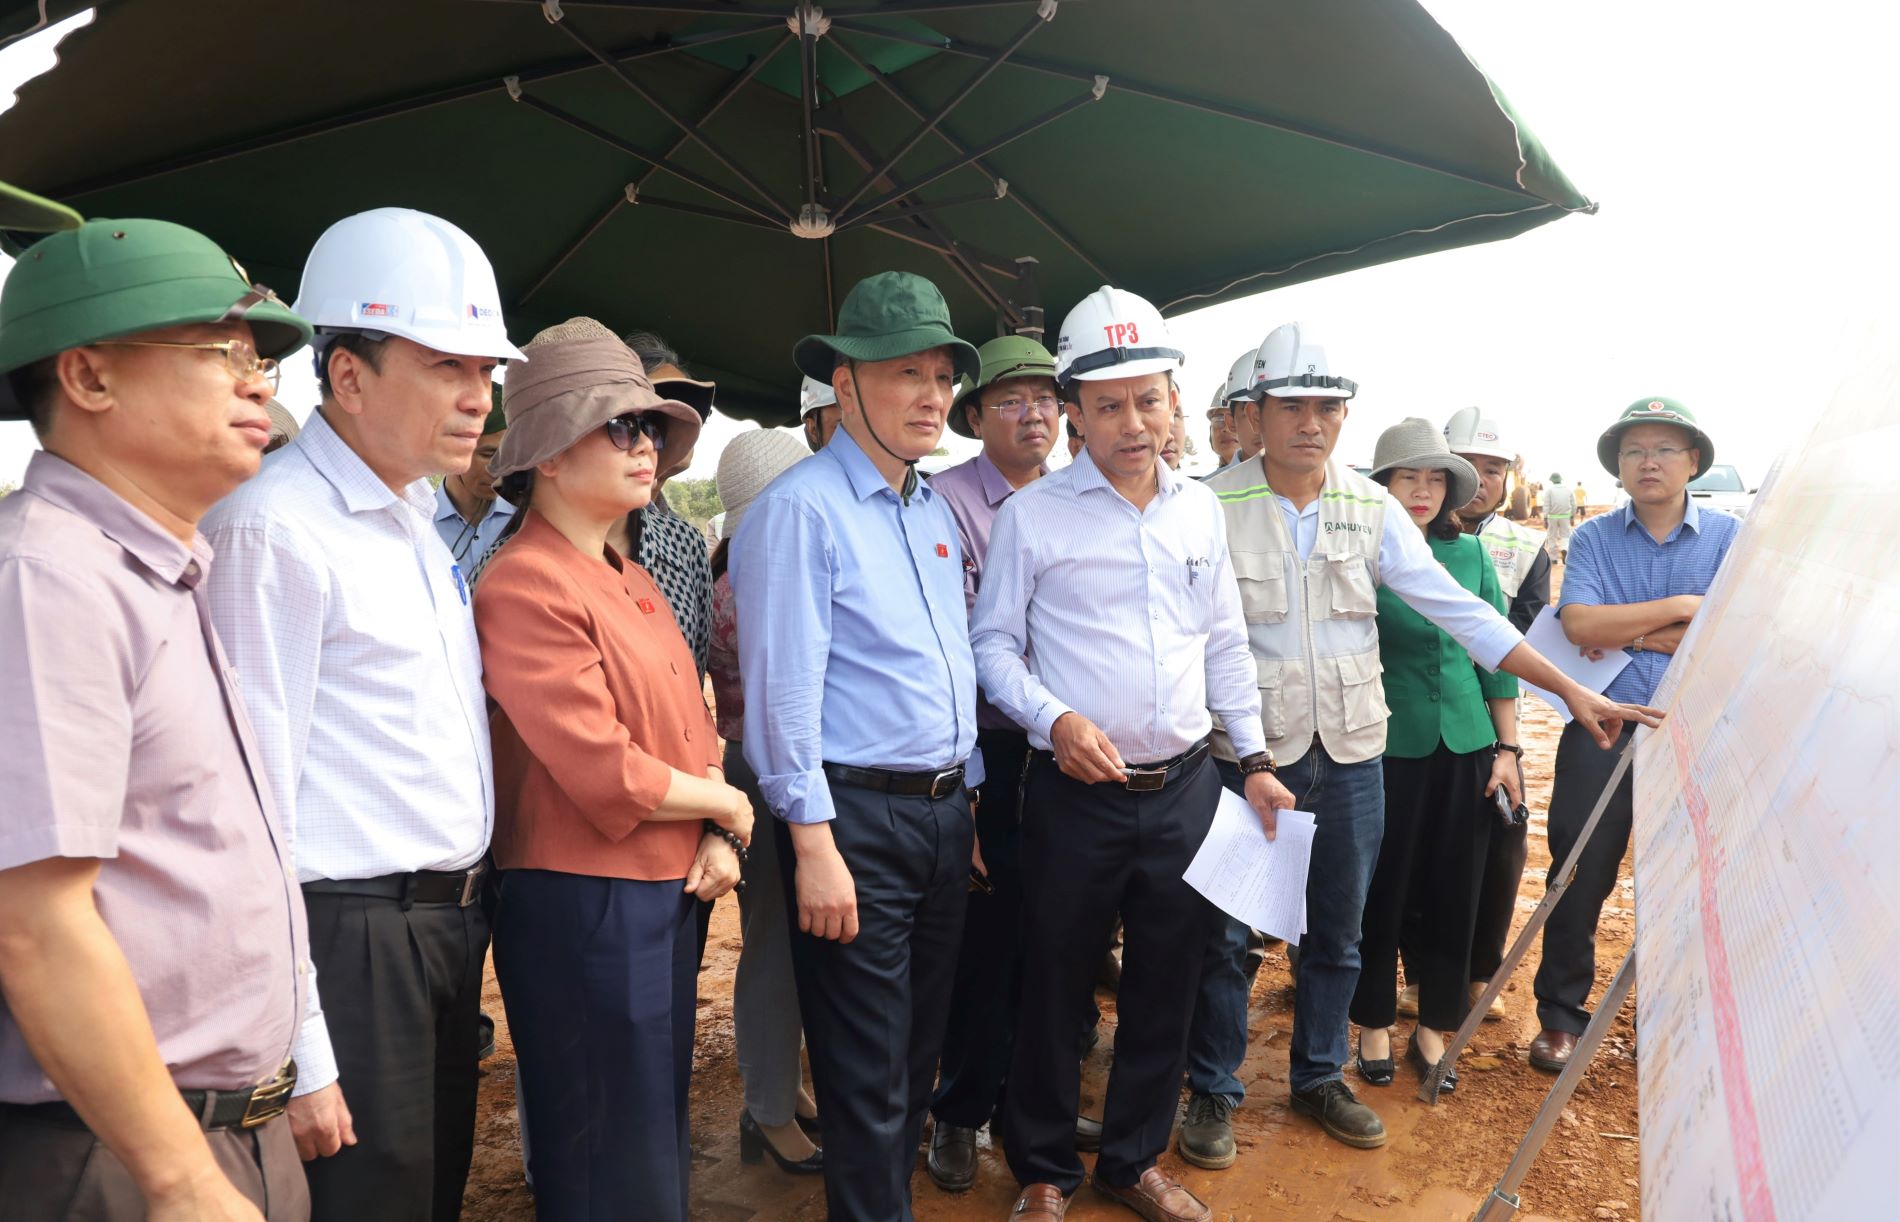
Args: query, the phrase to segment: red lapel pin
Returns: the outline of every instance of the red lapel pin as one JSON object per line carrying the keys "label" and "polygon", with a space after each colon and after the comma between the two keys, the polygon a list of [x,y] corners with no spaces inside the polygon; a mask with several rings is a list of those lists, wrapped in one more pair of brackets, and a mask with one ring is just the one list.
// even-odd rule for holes
{"label": "red lapel pin", "polygon": [[936,553],[939,558],[948,558],[949,552],[946,544],[940,543],[936,545]]}
{"label": "red lapel pin", "polygon": [[642,598],[637,600],[637,605],[642,612],[649,614],[655,613],[656,607],[653,601],[649,599]]}

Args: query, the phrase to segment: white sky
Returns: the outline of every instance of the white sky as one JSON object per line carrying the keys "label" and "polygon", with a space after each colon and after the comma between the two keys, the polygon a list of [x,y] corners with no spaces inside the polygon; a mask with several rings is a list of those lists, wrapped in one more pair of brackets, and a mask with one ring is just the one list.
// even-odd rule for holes
{"label": "white sky", "polygon": [[[1477,402],[1501,419],[1538,479],[1555,470],[1608,491],[1610,480],[1594,463],[1594,436],[1634,398],[1663,393],[1686,402],[1751,486],[1828,398],[1871,315],[1886,306],[1900,265],[1891,217],[1900,178],[1890,136],[1897,106],[1891,49],[1900,43],[1900,6],[1877,2],[1736,0],[1720,5],[1672,0],[1426,0],[1427,6],[1500,85],[1572,180],[1603,207],[1598,215],[1570,217],[1508,242],[1437,254],[1264,294],[1174,320],[1174,332],[1190,359],[1182,381],[1202,466],[1207,462],[1202,411],[1235,356],[1281,322],[1300,320],[1339,372],[1361,383],[1340,456],[1366,460],[1381,429],[1409,414],[1441,421],[1458,407]],[[0,98],[52,65],[56,29],[0,50]],[[25,424],[0,424],[0,482],[17,481],[34,444]],[[724,441],[747,425],[717,416],[703,435],[690,476],[711,476]],[[299,360],[280,397],[301,417],[315,401],[314,383]],[[975,446],[945,434],[956,454]]]}

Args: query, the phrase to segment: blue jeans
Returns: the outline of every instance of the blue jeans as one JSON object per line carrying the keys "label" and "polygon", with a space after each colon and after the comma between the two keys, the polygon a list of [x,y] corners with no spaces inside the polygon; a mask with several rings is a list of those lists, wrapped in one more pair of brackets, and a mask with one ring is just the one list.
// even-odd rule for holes
{"label": "blue jeans", "polygon": [[[1248,925],[1222,913],[1204,950],[1201,982],[1189,1036],[1187,1080],[1192,1093],[1226,1096],[1238,1105],[1246,1091],[1237,1074],[1247,1050],[1250,983],[1246,971]],[[1222,785],[1237,794],[1244,794],[1244,779],[1236,764],[1214,760]]]}
{"label": "blue jeans", "polygon": [[1296,808],[1314,814],[1316,827],[1307,892],[1307,933],[1299,944],[1294,1021],[1290,1052],[1289,1086],[1295,1092],[1307,1091],[1329,1080],[1339,1080],[1350,1051],[1348,1012],[1359,977],[1361,925],[1364,905],[1383,836],[1385,801],[1383,771],[1380,758],[1352,764],[1337,764],[1317,744],[1298,763],[1281,767],[1278,778],[1295,798]]}

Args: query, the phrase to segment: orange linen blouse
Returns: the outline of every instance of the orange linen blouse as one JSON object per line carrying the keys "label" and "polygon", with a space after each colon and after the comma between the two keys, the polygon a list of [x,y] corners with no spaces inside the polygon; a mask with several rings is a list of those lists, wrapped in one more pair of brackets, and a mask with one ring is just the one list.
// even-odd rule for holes
{"label": "orange linen blouse", "polygon": [[501,868],[525,868],[648,881],[684,879],[704,831],[699,821],[646,822],[668,791],[671,767],[702,777],[720,762],[718,740],[697,680],[696,666],[666,600],[645,571],[608,550],[609,564],[583,554],[541,516],[529,510],[521,528],[485,568],[473,603],[490,706],[496,781],[495,862]]}

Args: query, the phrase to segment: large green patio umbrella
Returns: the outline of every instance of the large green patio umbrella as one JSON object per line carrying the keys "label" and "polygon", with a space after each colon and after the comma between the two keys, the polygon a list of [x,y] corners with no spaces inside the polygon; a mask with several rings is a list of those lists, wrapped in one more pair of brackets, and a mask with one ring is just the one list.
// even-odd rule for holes
{"label": "large green patio umbrella", "polygon": [[[1037,326],[1104,282],[1142,293],[1171,314],[1360,266],[1517,234],[1592,204],[1569,183],[1490,81],[1420,5],[1409,0],[906,0],[812,5],[741,0],[271,0],[108,0],[0,119],[0,176],[96,216],[145,215],[183,222],[214,236],[262,281],[291,294],[312,240],[340,215],[387,204],[438,212],[465,227],[493,257],[517,338],[575,312],[662,333],[721,386],[720,407],[751,418],[787,419],[795,410],[794,340],[830,328],[838,302],[857,278],[893,267],[921,272],[944,288],[960,330],[974,340]],[[0,0],[0,39],[80,6]]]}

